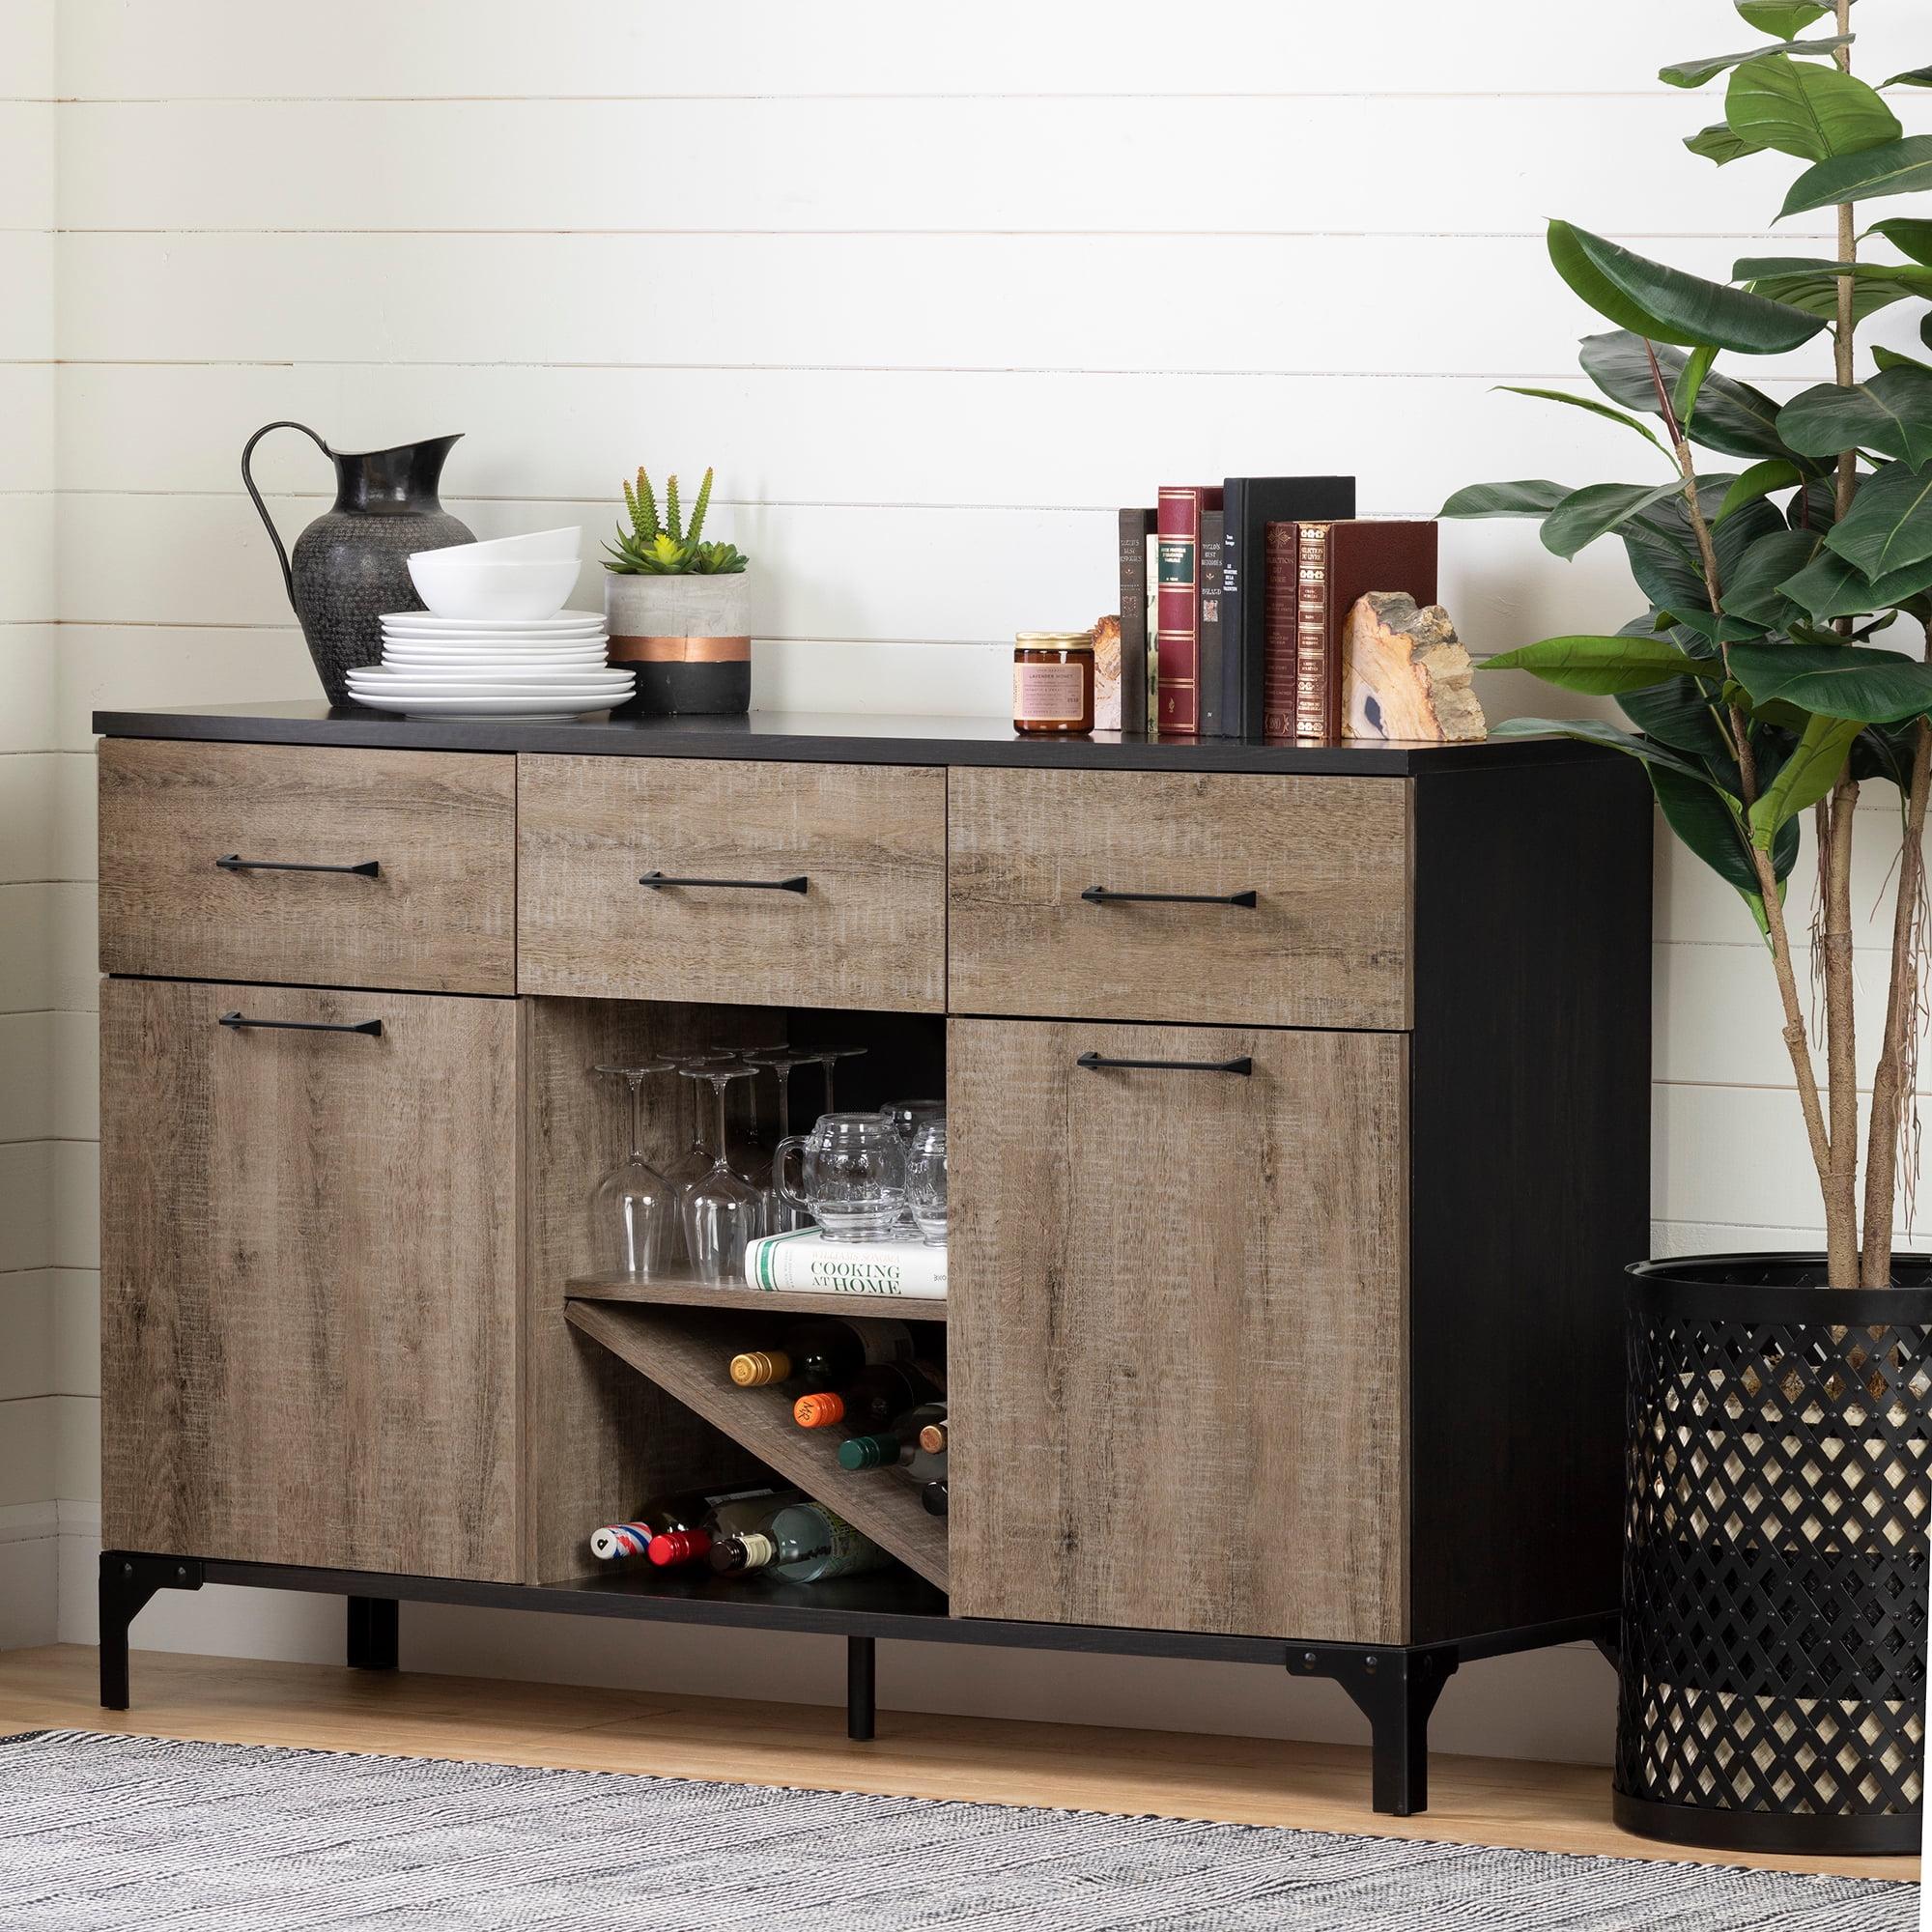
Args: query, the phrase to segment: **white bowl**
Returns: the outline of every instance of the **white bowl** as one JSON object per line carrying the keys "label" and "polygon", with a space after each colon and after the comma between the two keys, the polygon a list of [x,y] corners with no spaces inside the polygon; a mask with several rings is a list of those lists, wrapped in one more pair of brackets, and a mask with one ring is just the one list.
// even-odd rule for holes
{"label": "white bowl", "polygon": [[577,584],[581,565],[575,557],[523,562],[466,558],[469,545],[412,554],[408,560],[412,582],[429,610],[440,616],[467,619],[539,619],[556,614]]}
{"label": "white bowl", "polygon": [[578,525],[559,528],[476,541],[462,547],[470,556],[504,560],[530,561],[581,556],[582,530]]}

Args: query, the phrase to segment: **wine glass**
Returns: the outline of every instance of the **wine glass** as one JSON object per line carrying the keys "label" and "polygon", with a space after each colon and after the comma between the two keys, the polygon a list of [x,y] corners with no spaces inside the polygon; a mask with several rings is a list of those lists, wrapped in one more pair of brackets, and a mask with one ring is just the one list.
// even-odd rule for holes
{"label": "wine glass", "polygon": [[746,1245],[764,1232],[763,1190],[732,1169],[727,1157],[726,1094],[732,1081],[755,1078],[756,1069],[740,1061],[704,1058],[684,1062],[677,1070],[686,1077],[710,1084],[715,1095],[715,1158],[708,1172],[686,1188],[681,1202],[686,1249],[695,1274],[703,1282],[721,1285],[742,1284]]}
{"label": "wine glass", "polygon": [[[790,1137],[789,1082],[792,1069],[798,1065],[818,1064],[815,1050],[781,1046],[750,1050],[742,1056],[749,1065],[772,1069],[778,1085],[778,1134],[781,1141]],[[810,1215],[787,1201],[778,1189],[776,1172],[768,1170],[765,1214],[767,1231],[774,1233],[793,1232],[812,1225]]]}
{"label": "wine glass", "polygon": [[829,1115],[837,1111],[834,1087],[834,1065],[838,1060],[865,1054],[869,1050],[862,1045],[837,1044],[803,1049],[802,1058],[821,1065],[824,1085],[823,1113]]}
{"label": "wine glass", "polygon": [[600,1264],[621,1278],[640,1281],[663,1275],[670,1258],[677,1218],[677,1194],[671,1183],[643,1158],[641,1087],[648,1074],[668,1070],[673,1063],[663,1058],[625,1064],[600,1064],[592,1069],[601,1076],[624,1080],[629,1090],[629,1151],[627,1156],[597,1182],[589,1199]]}

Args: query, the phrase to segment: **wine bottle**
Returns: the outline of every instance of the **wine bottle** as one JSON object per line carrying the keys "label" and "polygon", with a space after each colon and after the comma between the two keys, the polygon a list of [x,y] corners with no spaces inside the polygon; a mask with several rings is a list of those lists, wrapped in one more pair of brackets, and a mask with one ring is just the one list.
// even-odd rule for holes
{"label": "wine bottle", "polygon": [[798,1397],[793,1406],[794,1420],[803,1428],[824,1428],[842,1424],[858,1433],[877,1430],[923,1400],[929,1391],[906,1368],[891,1364],[875,1364],[864,1368],[837,1387],[810,1392]]}
{"label": "wine bottle", "polygon": [[740,1352],[729,1359],[729,1375],[740,1387],[761,1387],[785,1384],[801,1392],[840,1386],[867,1366],[911,1360],[913,1352],[912,1335],[903,1322],[890,1320],[846,1321],[837,1317],[791,1323],[780,1349]]}
{"label": "wine bottle", "polygon": [[729,1488],[670,1492],[649,1498],[630,1521],[600,1526],[590,1537],[591,1555],[602,1561],[616,1561],[644,1555],[653,1537],[661,1533],[695,1528],[721,1506],[738,1500],[760,1502],[770,1509],[773,1498],[788,1493],[779,1484],[752,1482]]}
{"label": "wine bottle", "polygon": [[780,1506],[802,1500],[799,1491],[770,1491],[758,1496],[724,1500],[699,1523],[689,1527],[665,1530],[652,1537],[646,1549],[650,1563],[659,1568],[678,1567],[704,1560],[716,1541],[756,1527]]}
{"label": "wine bottle", "polygon": [[815,1501],[802,1500],[772,1512],[758,1526],[716,1541],[708,1553],[711,1569],[722,1576],[760,1572],[785,1581],[807,1583],[876,1570],[891,1562],[888,1554],[846,1521]]}
{"label": "wine bottle", "polygon": [[926,1512],[931,1515],[944,1517],[949,1514],[949,1485],[946,1479],[942,1478],[927,1483],[922,1491],[922,1502]]}
{"label": "wine bottle", "polygon": [[943,1455],[947,1452],[949,1444],[949,1422],[943,1414],[938,1420],[927,1422],[920,1432],[920,1445],[929,1453]]}
{"label": "wine bottle", "polygon": [[889,1468],[920,1486],[947,1477],[947,1463],[943,1446],[936,1452],[925,1445],[926,1435],[935,1434],[943,1444],[946,1409],[942,1404],[924,1404],[896,1417],[888,1431],[852,1435],[838,1449],[839,1465],[849,1470]]}

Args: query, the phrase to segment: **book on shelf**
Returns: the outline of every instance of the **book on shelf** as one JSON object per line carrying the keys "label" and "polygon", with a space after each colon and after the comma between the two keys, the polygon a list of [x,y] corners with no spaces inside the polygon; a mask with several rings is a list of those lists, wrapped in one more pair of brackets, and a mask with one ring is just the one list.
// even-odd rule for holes
{"label": "book on shelf", "polygon": [[912,1235],[903,1239],[863,1242],[833,1240],[814,1228],[760,1237],[746,1244],[746,1279],[751,1289],[768,1292],[802,1291],[859,1296],[943,1299],[947,1293],[946,1247],[926,1244]]}
{"label": "book on shelf", "polygon": [[1307,520],[1268,526],[1264,544],[1269,560],[1264,639],[1262,733],[1337,743],[1341,734],[1342,632],[1353,604],[1371,591],[1406,592],[1421,607],[1437,601],[1437,529],[1433,521]]}
{"label": "book on shelf", "polygon": [[1203,737],[1227,735],[1222,679],[1225,632],[1221,615],[1224,542],[1224,512],[1216,508],[1203,512],[1199,568],[1198,731]]}
{"label": "book on shelf", "polygon": [[1194,736],[1200,731],[1201,554],[1205,515],[1222,509],[1222,492],[1217,486],[1166,486],[1157,491],[1157,631],[1155,647],[1158,706],[1154,724],[1161,732]]}
{"label": "book on shelf", "polygon": [[1219,615],[1222,633],[1220,719],[1225,736],[1254,735],[1263,729],[1267,617],[1264,578],[1267,567],[1266,531],[1269,525],[1311,519],[1351,519],[1356,510],[1356,485],[1353,476],[1229,477],[1223,484],[1224,539]]}
{"label": "book on shelf", "polygon": [[1122,508],[1118,513],[1121,642],[1121,730],[1134,735],[1147,731],[1151,713],[1149,702],[1152,661],[1151,647],[1154,633],[1153,602],[1155,578],[1151,566],[1154,545],[1156,512],[1151,508]]}

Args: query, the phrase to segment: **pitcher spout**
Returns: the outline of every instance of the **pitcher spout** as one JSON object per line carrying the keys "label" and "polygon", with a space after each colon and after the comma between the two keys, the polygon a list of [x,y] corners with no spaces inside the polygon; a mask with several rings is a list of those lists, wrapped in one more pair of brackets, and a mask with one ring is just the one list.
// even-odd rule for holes
{"label": "pitcher spout", "polygon": [[328,451],[337,469],[336,510],[376,514],[440,510],[439,488],[443,464],[462,432],[373,451],[355,452]]}

